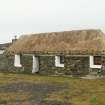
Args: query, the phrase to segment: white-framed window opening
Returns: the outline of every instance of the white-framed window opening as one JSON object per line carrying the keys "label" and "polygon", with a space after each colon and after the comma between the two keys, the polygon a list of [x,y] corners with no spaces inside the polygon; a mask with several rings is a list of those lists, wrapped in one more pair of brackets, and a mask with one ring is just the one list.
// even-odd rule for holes
{"label": "white-framed window opening", "polygon": [[90,69],[91,68],[99,68],[99,70],[102,66],[102,60],[101,56],[89,56]]}
{"label": "white-framed window opening", "polygon": [[61,56],[55,56],[55,66],[58,67],[64,67],[64,64],[61,63]]}
{"label": "white-framed window opening", "polygon": [[21,60],[21,55],[17,54],[15,54],[14,62],[14,66],[17,67],[22,67]]}

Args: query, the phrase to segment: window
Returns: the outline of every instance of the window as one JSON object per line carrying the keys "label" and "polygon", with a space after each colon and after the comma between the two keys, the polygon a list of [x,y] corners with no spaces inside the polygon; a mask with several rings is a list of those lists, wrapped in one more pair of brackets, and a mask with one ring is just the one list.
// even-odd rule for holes
{"label": "window", "polygon": [[101,65],[102,63],[102,61],[101,56],[94,56],[94,65]]}
{"label": "window", "polygon": [[65,64],[61,63],[60,59],[61,61],[61,57],[59,56],[55,56],[55,66],[58,67],[64,67],[64,65]]}
{"label": "window", "polygon": [[90,61],[90,68],[99,68],[99,70],[102,66],[102,60],[101,56],[90,56],[89,59],[90,57],[89,63]]}
{"label": "window", "polygon": [[60,56],[60,62],[61,64],[64,63],[64,56]]}

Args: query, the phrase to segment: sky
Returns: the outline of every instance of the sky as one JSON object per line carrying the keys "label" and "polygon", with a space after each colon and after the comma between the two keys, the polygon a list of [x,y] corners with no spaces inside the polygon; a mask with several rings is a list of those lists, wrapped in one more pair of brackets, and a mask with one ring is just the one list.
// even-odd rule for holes
{"label": "sky", "polygon": [[5,43],[10,42],[12,38],[14,38],[15,35],[19,36],[18,37],[24,34],[39,33],[47,32],[64,31],[76,30],[85,29],[101,29],[105,34],[105,0],[0,0],[0,43]]}

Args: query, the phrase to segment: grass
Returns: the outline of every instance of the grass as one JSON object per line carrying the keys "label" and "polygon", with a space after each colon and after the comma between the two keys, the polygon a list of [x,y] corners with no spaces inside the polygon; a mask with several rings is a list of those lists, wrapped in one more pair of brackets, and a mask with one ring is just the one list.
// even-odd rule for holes
{"label": "grass", "polygon": [[[66,101],[72,104],[73,105],[105,105],[105,81],[104,79],[88,80],[81,79],[77,78],[61,77],[53,77],[37,75],[18,74],[5,73],[0,73],[0,86],[2,86],[13,83],[25,82],[39,84],[43,83],[52,84],[62,84],[67,85],[67,89],[63,90],[64,91],[52,92],[47,94],[47,97],[45,97],[45,100],[54,101]],[[0,93],[0,100],[4,101],[8,101],[7,102],[12,100],[13,101],[18,100],[22,101],[23,100],[28,100],[31,96],[31,94],[27,92],[21,92],[21,91],[17,93],[16,92]]]}
{"label": "grass", "polygon": [[30,97],[31,99],[31,95],[27,92],[28,93],[17,92],[19,93],[15,92],[9,92],[5,93],[0,93],[0,99],[1,101],[5,100],[7,103],[10,99],[13,103],[13,101],[27,101]]}

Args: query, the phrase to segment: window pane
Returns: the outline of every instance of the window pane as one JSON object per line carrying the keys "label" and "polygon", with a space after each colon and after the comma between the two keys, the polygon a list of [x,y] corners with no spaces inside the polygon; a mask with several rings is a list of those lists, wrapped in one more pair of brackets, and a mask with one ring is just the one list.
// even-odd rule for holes
{"label": "window pane", "polygon": [[101,56],[94,56],[94,65],[101,65],[102,63],[102,61]]}
{"label": "window pane", "polygon": [[61,64],[64,63],[64,56],[60,56],[60,62]]}

